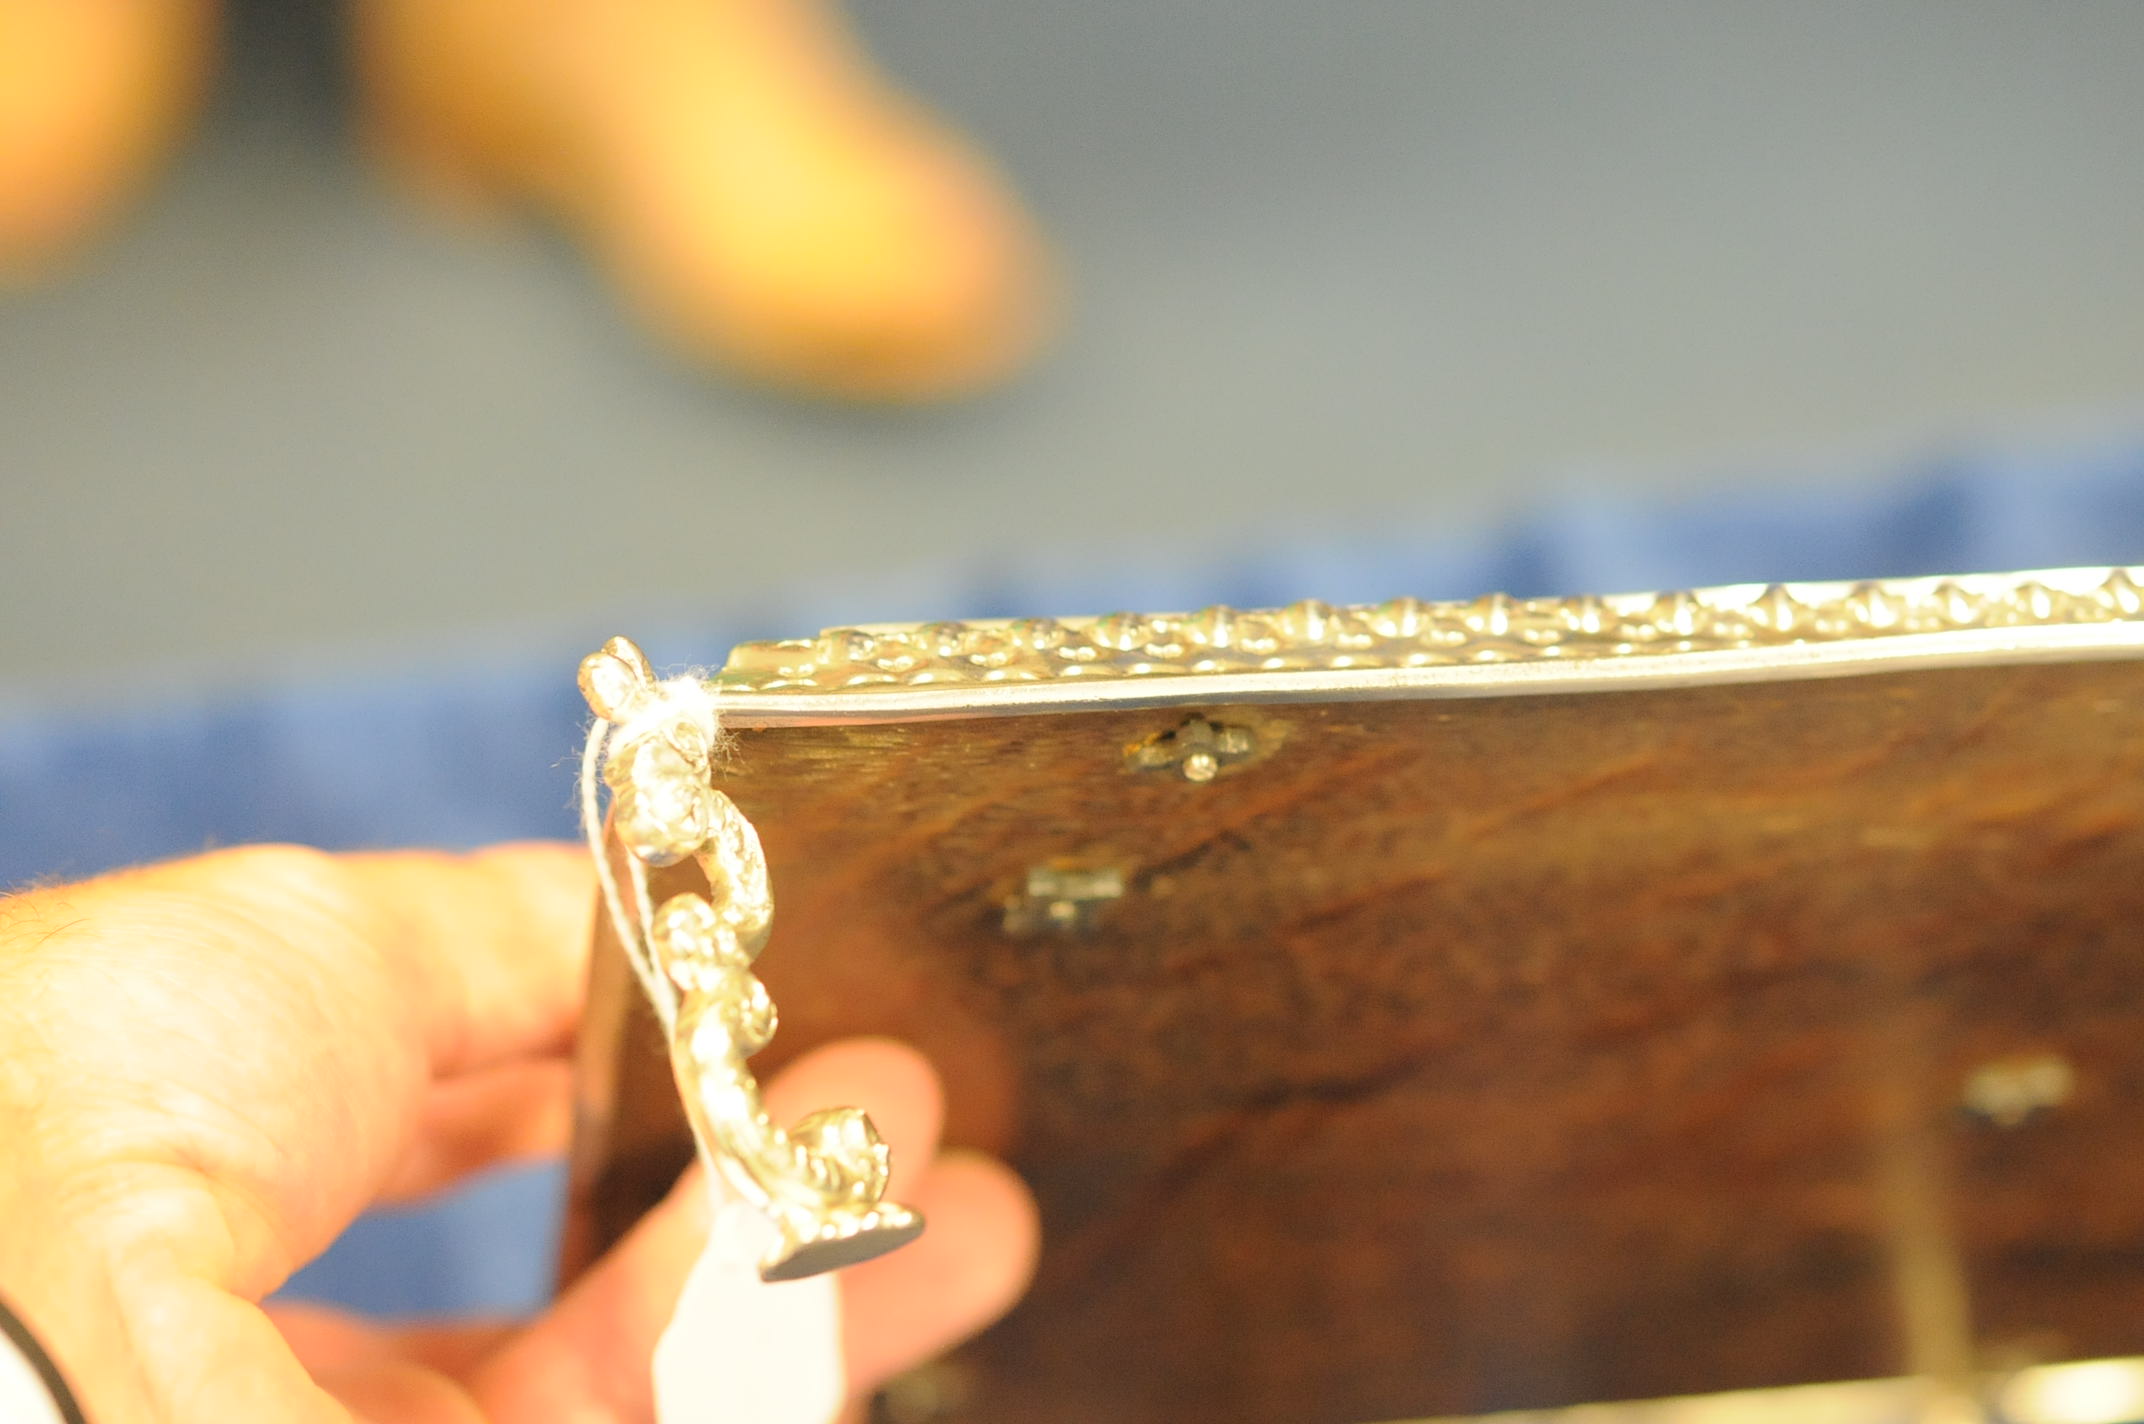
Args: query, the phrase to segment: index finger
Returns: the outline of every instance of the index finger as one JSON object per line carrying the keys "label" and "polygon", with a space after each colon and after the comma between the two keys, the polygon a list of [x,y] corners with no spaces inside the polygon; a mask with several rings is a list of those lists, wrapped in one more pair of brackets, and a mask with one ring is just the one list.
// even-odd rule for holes
{"label": "index finger", "polygon": [[318,989],[370,998],[381,990],[415,1022],[431,1077],[452,1077],[518,1057],[562,1052],[570,1046],[584,992],[595,890],[586,851],[567,844],[531,842],[500,845],[469,853],[400,851],[330,854],[299,847],[249,847],[146,868],[117,878],[119,886],[145,889],[169,886],[255,908],[253,951],[308,960],[319,972]]}
{"label": "index finger", "polygon": [[113,1165],[163,1164],[217,1191],[245,1222],[235,1276],[265,1290],[328,1243],[375,1195],[405,1154],[434,1081],[565,1045],[577,1017],[593,896],[585,856],[561,846],[512,846],[464,856],[417,852],[335,856],[294,847],[246,847],[41,891],[0,906],[0,1099],[29,1095],[36,1138],[18,1144],[59,1170],[103,1174]]}

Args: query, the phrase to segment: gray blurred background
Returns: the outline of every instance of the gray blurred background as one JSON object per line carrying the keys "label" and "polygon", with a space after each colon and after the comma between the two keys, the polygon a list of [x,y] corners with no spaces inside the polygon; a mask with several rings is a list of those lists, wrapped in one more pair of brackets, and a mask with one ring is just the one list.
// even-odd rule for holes
{"label": "gray blurred background", "polygon": [[1583,484],[1669,498],[1735,480],[1822,480],[1836,455],[2129,419],[2144,388],[2144,4],[1533,2],[880,0],[860,16],[886,65],[993,146],[1053,230],[1071,299],[1063,338],[1025,381],[972,406],[892,414],[789,402],[676,367],[643,344],[563,241],[532,225],[471,234],[399,205],[358,162],[340,119],[333,7],[260,2],[242,9],[216,115],[145,212],[65,284],[0,304],[0,683],[31,693],[181,666],[221,677],[302,660],[417,655],[690,607],[721,609],[767,589],[843,580],[863,618],[958,614],[900,603],[900,570],[976,553],[1069,568],[1209,556],[1279,540],[1480,525]]}

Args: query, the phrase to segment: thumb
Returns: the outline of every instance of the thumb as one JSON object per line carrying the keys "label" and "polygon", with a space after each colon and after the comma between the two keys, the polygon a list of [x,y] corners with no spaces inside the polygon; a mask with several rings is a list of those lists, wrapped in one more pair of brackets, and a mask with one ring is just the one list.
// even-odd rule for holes
{"label": "thumb", "polygon": [[[850,1386],[863,1391],[989,1323],[1018,1297],[1033,1267],[1038,1236],[1034,1204],[1016,1177],[1001,1164],[966,1153],[936,1154],[943,1105],[935,1074],[915,1050],[879,1039],[828,1045],[795,1062],[769,1087],[768,1106],[778,1120],[792,1118],[802,1106],[856,1100],[878,1121],[895,1152],[896,1192],[922,1209],[933,1225],[915,1245],[842,1273],[840,1317],[809,1291],[827,1281],[761,1287],[752,1279],[743,1295],[709,1289],[709,1320],[729,1323],[704,1349],[707,1356],[745,1351],[779,1395],[785,1367],[789,1391],[805,1401],[841,1370],[828,1358],[823,1379],[794,1377],[826,1347],[844,1348]],[[547,1312],[468,1375],[468,1385],[490,1418],[508,1424],[570,1419],[575,1424],[645,1424],[654,1418],[653,1356],[707,1241],[712,1212],[707,1183],[698,1167]],[[840,1340],[807,1338],[821,1305]],[[741,1402],[746,1381],[732,1378],[722,1393]],[[784,1414],[805,1407],[785,1398]],[[679,1354],[702,1347],[681,1340]]]}
{"label": "thumb", "polygon": [[704,1245],[709,1227],[710,1199],[703,1171],[697,1164],[682,1176],[665,1199],[543,1314],[484,1361],[469,1378],[469,1388],[489,1418],[519,1424],[523,1421],[572,1420],[579,1424],[645,1424],[655,1418],[650,1360]]}

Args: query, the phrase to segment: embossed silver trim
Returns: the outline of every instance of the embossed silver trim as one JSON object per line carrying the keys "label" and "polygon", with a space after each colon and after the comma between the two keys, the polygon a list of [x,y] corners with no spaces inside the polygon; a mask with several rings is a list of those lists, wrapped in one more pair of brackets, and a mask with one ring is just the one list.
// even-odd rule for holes
{"label": "embossed silver trim", "polygon": [[1271,610],[868,626],[828,630],[813,638],[742,644],[712,682],[731,726],[863,723],[1170,705],[1521,695],[1839,676],[1904,669],[2144,656],[2144,568],[2101,568],[1906,580],[1732,586],[1694,591],[1531,600],[1492,595],[1466,602],[1395,601],[1342,608],[1309,601]]}

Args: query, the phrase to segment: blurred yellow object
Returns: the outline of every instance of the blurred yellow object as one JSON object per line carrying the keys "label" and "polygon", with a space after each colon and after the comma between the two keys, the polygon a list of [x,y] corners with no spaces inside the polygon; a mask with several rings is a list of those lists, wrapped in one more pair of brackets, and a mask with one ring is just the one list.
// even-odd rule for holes
{"label": "blurred yellow object", "polygon": [[869,398],[920,399],[960,393],[1004,375],[1030,352],[1044,322],[1045,260],[1025,214],[983,158],[879,77],[829,8],[811,0],[370,0],[357,10],[359,58],[374,136],[383,154],[418,190],[466,209],[501,199],[530,199],[564,217],[584,238],[649,325],[677,346],[774,382]]}
{"label": "blurred yellow object", "polygon": [[213,47],[216,16],[212,0],[0,0],[0,280],[24,280],[41,274],[76,248],[135,194],[191,118],[202,93]]}

